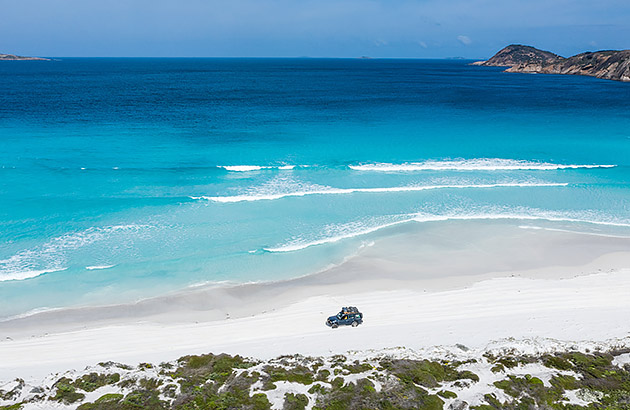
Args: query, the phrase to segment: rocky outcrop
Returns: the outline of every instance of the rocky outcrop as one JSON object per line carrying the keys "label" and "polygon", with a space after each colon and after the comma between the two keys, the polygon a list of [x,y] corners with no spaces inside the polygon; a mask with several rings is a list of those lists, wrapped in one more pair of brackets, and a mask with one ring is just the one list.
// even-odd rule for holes
{"label": "rocky outcrop", "polygon": [[562,57],[551,52],[540,50],[530,46],[518,45],[510,45],[497,52],[493,57],[486,61],[481,61],[473,63],[473,65],[490,66],[502,66],[511,67],[523,64],[538,64],[543,65],[552,63],[563,59]]}
{"label": "rocky outcrop", "polygon": [[0,60],[43,60],[48,61],[49,59],[37,57],[26,57],[9,54],[0,54]]}
{"label": "rocky outcrop", "polygon": [[568,58],[564,58],[555,54],[528,46],[516,45],[510,45],[500,51],[489,60],[477,62],[472,64],[483,66],[505,66],[509,67],[505,72],[534,73],[584,75],[604,79],[630,82],[630,50],[586,52]]}

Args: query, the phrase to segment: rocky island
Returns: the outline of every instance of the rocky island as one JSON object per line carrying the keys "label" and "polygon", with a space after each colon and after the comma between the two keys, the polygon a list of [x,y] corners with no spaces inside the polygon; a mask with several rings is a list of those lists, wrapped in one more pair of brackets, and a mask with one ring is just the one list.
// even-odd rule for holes
{"label": "rocky island", "polygon": [[18,60],[36,60],[49,61],[49,59],[38,57],[30,57],[20,56],[9,54],[0,54],[0,61],[7,60],[13,61]]}
{"label": "rocky island", "polygon": [[611,50],[581,53],[571,57],[565,58],[550,52],[537,49],[531,46],[517,45],[509,45],[501,50],[488,60],[473,63],[473,65],[486,66],[496,66],[509,67],[505,72],[560,74],[582,75],[611,80],[630,82],[630,50],[615,51]]}

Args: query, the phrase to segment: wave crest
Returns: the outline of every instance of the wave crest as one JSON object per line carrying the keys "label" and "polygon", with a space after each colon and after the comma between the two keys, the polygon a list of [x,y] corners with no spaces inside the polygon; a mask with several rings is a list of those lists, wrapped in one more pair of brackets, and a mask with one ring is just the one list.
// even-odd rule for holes
{"label": "wave crest", "polygon": [[481,158],[479,159],[467,159],[436,161],[415,162],[398,164],[386,163],[380,163],[349,165],[350,169],[358,171],[397,172],[426,171],[424,170],[437,171],[443,170],[456,171],[499,171],[503,170],[507,171],[516,170],[552,170],[589,168],[611,168],[617,165],[587,164],[558,164],[520,160],[493,158]]}
{"label": "wave crest", "polygon": [[217,167],[222,168],[228,171],[235,172],[246,172],[257,171],[265,169],[291,170],[295,168],[295,165],[270,166],[243,165],[236,165],[232,166],[219,166]]}
{"label": "wave crest", "polygon": [[71,233],[51,239],[45,243],[34,248],[23,250],[6,259],[0,261],[0,282],[31,279],[47,273],[62,271],[68,269],[67,262],[69,252],[82,248],[95,242],[103,240],[116,233],[136,232],[148,226],[144,225],[119,225],[106,227],[93,227],[79,232]]}
{"label": "wave crest", "polygon": [[340,188],[324,187],[317,189],[275,193],[257,193],[229,196],[192,196],[189,198],[197,200],[201,199],[210,201],[223,203],[246,202],[265,200],[274,200],[289,197],[301,197],[311,195],[340,195],[356,193],[377,193],[400,192],[413,192],[440,189],[476,189],[491,188],[514,187],[560,187],[567,186],[569,183],[498,183],[494,184],[475,184],[459,185],[455,184],[437,185],[413,186],[391,187],[363,188]]}
{"label": "wave crest", "polygon": [[465,215],[437,215],[421,213],[398,216],[387,222],[372,222],[362,223],[358,222],[331,227],[326,227],[327,235],[318,239],[296,238],[284,244],[273,247],[263,248],[264,251],[274,253],[283,253],[297,251],[316,246],[338,242],[342,240],[361,236],[394,226],[409,223],[439,222],[457,220],[522,220],[560,222],[579,223],[630,228],[630,223],[611,221],[586,219],[576,215],[565,215],[530,209],[514,213],[503,213],[499,212],[477,213]]}

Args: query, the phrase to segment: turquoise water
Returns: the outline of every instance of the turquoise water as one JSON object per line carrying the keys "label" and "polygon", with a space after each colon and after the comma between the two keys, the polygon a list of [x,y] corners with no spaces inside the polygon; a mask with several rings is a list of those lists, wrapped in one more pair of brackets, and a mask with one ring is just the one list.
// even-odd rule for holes
{"label": "turquoise water", "polygon": [[127,302],[197,285],[284,279],[311,273],[351,256],[367,242],[401,224],[452,219],[517,218],[560,221],[577,229],[630,237],[630,85],[584,77],[501,73],[501,69],[468,66],[466,61],[302,59],[63,59],[56,61],[0,62],[0,318],[40,309]]}

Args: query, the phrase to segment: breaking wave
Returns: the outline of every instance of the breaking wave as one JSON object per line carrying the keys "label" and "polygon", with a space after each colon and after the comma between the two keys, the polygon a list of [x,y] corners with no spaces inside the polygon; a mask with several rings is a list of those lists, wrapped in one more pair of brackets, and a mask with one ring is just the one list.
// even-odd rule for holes
{"label": "breaking wave", "polygon": [[96,265],[94,266],[86,266],[85,270],[99,270],[108,269],[113,267],[116,265]]}
{"label": "breaking wave", "polygon": [[460,185],[456,184],[394,187],[362,188],[344,188],[322,187],[315,189],[275,193],[253,193],[231,196],[191,196],[190,198],[197,200],[202,199],[217,202],[226,203],[267,200],[274,200],[289,197],[301,197],[311,195],[339,195],[357,193],[375,193],[398,192],[411,192],[440,189],[468,189],[491,188],[514,187],[560,187],[567,186],[567,183],[497,183],[495,184],[474,184]]}
{"label": "breaking wave", "polygon": [[325,227],[325,234],[318,239],[296,238],[285,243],[274,247],[263,248],[263,252],[280,253],[298,251],[315,246],[333,243],[348,239],[365,235],[394,226],[409,223],[439,222],[457,220],[536,220],[541,221],[579,223],[630,228],[630,223],[600,220],[591,220],[582,218],[578,215],[564,215],[551,212],[536,210],[525,210],[520,213],[482,213],[463,215],[434,215],[421,213],[398,216],[387,222],[374,224],[358,222]]}
{"label": "breaking wave", "polygon": [[493,158],[479,158],[481,159],[433,161],[415,162],[398,164],[386,163],[380,163],[349,165],[349,169],[360,171],[393,172],[405,172],[430,170],[434,171],[445,170],[477,171],[522,170],[552,170],[590,168],[611,168],[617,165],[583,164],[558,164],[520,160]]}
{"label": "breaking wave", "polygon": [[[37,277],[45,274],[67,270],[68,253],[96,242],[109,238],[112,234],[133,232],[137,232],[147,226],[143,225],[119,225],[106,227],[94,227],[85,230],[56,237],[41,245],[31,249],[25,249],[4,260],[0,260],[0,282],[25,280]],[[94,269],[105,268],[100,266],[93,266]]]}
{"label": "breaking wave", "polygon": [[68,268],[63,268],[59,269],[53,269],[31,270],[10,272],[6,273],[2,272],[2,276],[0,276],[0,282],[7,281],[19,281],[37,277],[48,273],[59,272],[66,270]]}
{"label": "breaking wave", "polygon": [[228,171],[235,172],[246,172],[257,171],[265,169],[291,170],[295,168],[295,165],[271,166],[266,166],[244,165],[235,165],[233,166],[219,166],[217,167],[222,168]]}

